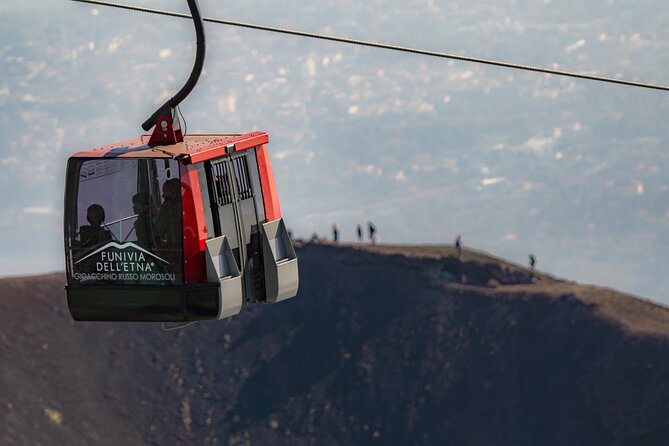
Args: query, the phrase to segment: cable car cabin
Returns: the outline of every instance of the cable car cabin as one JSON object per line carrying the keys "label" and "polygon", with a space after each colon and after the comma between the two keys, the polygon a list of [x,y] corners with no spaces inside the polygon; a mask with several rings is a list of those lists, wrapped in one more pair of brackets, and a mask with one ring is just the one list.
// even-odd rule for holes
{"label": "cable car cabin", "polygon": [[149,147],[149,135],[118,144],[76,154],[68,160],[66,185],[64,230],[67,272],[67,296],[70,313],[75,320],[102,321],[151,321],[172,322],[222,319],[239,313],[245,303],[275,303],[295,296],[298,288],[298,270],[296,254],[280,213],[279,202],[267,150],[268,136],[264,131],[242,135],[187,135],[182,143]]}

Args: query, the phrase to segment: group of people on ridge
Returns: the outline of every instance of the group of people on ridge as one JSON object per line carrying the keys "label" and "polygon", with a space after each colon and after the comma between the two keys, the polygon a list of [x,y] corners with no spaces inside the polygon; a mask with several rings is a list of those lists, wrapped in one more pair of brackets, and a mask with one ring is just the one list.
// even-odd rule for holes
{"label": "group of people on ridge", "polygon": [[[374,224],[368,220],[367,225],[369,240],[370,244],[376,244],[377,240],[376,235],[377,230]],[[333,240],[334,244],[338,244],[340,240],[340,230],[338,224],[333,224],[332,228]],[[357,237],[358,243],[364,243],[364,234],[362,225],[358,224],[356,229],[357,233]]]}

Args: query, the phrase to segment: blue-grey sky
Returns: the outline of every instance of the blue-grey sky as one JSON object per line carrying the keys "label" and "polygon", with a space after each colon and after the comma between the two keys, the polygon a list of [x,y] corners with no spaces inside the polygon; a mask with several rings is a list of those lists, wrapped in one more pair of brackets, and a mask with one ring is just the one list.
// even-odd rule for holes
{"label": "blue-grey sky", "polygon": [[[339,223],[344,240],[354,240],[356,223],[374,220],[383,243],[451,243],[458,233],[466,244],[525,264],[530,251],[539,257],[539,268],[569,279],[617,288],[668,303],[669,217],[668,94],[369,49],[207,24],[208,50],[204,76],[182,107],[190,132],[226,133],[264,130],[270,133],[270,148],[285,221],[297,236],[329,235],[332,223]],[[182,85],[192,66],[195,36],[189,21],[89,6],[66,1],[44,2],[30,0],[19,2],[0,1],[0,129],[5,141],[0,146],[0,275],[30,274],[62,269],[62,198],[65,160],[70,153],[137,136],[146,117]],[[199,1],[204,15],[524,63],[669,84],[669,11],[661,0],[499,0],[493,1],[379,0],[370,2],[289,0],[230,2]],[[187,12],[186,1],[144,0],[133,4]]]}

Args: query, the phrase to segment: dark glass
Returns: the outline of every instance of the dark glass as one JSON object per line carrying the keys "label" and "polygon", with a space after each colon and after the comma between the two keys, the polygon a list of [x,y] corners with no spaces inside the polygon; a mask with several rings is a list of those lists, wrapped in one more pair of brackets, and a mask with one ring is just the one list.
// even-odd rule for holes
{"label": "dark glass", "polygon": [[255,200],[257,218],[260,223],[265,223],[265,213],[260,180],[256,151],[254,150],[247,155],[249,177],[251,186]]}
{"label": "dark glass", "polygon": [[242,155],[232,159],[236,188],[238,195],[238,202],[241,227],[240,228],[245,255],[244,274],[245,287],[247,297],[250,302],[257,302],[263,299],[264,293],[263,276],[258,215],[256,209],[256,200],[261,200],[260,190],[254,190],[252,186],[251,175],[257,172],[255,151],[249,151]]}
{"label": "dark glass", "polygon": [[178,164],[175,160],[155,159],[71,159],[68,165],[65,224],[66,255],[69,284],[116,284],[151,285],[183,283],[183,253],[181,193]]}
{"label": "dark glass", "polygon": [[[247,300],[251,302],[261,301],[264,297],[263,269],[261,249],[260,224],[264,219],[264,210],[255,150],[248,150],[241,154],[227,156],[211,161],[206,167],[212,221],[215,236],[226,235],[239,268],[244,272],[244,287]],[[262,215],[257,211],[262,208]]]}

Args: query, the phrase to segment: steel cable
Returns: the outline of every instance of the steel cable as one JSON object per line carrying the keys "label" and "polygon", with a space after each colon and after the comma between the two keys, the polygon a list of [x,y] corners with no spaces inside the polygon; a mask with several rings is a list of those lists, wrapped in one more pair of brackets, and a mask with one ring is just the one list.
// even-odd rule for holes
{"label": "steel cable", "polygon": [[[507,68],[541,73],[622,85],[640,88],[669,91],[669,86],[646,83],[593,75],[589,74],[552,69],[542,67],[505,62],[434,51],[412,48],[381,43],[313,33],[228,20],[203,17],[202,21],[218,24],[290,35],[361,46],[376,48],[420,55],[475,63]],[[189,14],[154,9],[97,0],[70,0],[77,2],[167,16],[188,19],[193,19]]]}

